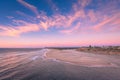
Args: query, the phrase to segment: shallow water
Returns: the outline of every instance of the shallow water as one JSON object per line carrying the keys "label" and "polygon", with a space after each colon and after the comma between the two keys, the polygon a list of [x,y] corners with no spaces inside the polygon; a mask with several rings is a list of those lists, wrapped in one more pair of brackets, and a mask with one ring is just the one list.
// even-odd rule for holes
{"label": "shallow water", "polygon": [[[45,53],[46,53],[50,50],[48,49],[43,49],[29,50],[25,50],[19,49],[21,50],[7,50],[0,52],[0,80],[120,80],[120,59],[119,59],[120,57],[113,56],[109,56],[110,60],[114,63],[118,65],[118,67],[87,67],[76,65],[70,64],[66,62],[55,60],[57,59],[47,59]],[[105,55],[104,57],[108,56],[109,55]]]}

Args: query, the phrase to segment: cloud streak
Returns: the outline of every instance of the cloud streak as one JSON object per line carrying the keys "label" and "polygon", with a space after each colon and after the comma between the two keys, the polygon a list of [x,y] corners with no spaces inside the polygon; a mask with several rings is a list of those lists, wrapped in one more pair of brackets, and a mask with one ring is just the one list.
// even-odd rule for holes
{"label": "cloud streak", "polygon": [[[119,23],[120,18],[119,20],[120,16],[119,18],[120,14],[117,14],[115,15],[114,16],[105,18],[105,19],[97,24],[98,25],[93,26],[93,29],[98,30],[96,31],[103,29],[101,28],[105,27],[105,25],[115,25],[116,28],[116,24],[117,26],[120,22]],[[119,25],[119,27],[120,27],[120,26]],[[109,28],[110,28],[111,27],[109,27]],[[107,27],[108,27],[108,26],[107,26]]]}
{"label": "cloud streak", "polygon": [[16,0],[27,8],[34,12],[37,16],[39,18],[40,18],[39,13],[36,7],[28,3],[23,0]]}
{"label": "cloud streak", "polygon": [[20,22],[24,24],[24,25],[16,27],[12,27],[4,26],[0,25],[0,30],[3,30],[0,32],[0,36],[5,36],[18,37],[20,34],[30,32],[35,32],[40,30],[40,29],[37,24],[35,24],[27,23],[23,21],[22,22],[20,21],[16,21],[19,23]]}

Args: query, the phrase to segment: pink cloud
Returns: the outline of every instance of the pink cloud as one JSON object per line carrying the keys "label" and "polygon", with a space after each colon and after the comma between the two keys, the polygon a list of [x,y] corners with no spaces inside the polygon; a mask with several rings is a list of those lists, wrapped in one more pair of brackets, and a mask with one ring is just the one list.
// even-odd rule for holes
{"label": "pink cloud", "polygon": [[[119,24],[119,17],[117,16],[120,16],[120,14],[115,14],[115,15],[111,17],[107,17],[99,23],[94,26],[93,27],[94,30],[98,31],[102,29],[104,26],[105,28],[105,25],[109,25],[107,24],[111,25],[115,24]],[[110,27],[109,28],[111,27],[107,26],[106,27]]]}
{"label": "pink cloud", "polygon": [[29,15],[24,13],[25,12],[17,11],[15,12],[20,15],[20,16],[25,18],[31,22],[36,22],[35,19],[36,21],[36,17],[30,16]]}
{"label": "pink cloud", "polygon": [[40,18],[39,13],[36,7],[28,3],[23,0],[17,0],[17,1],[32,11],[36,14],[38,18]]}
{"label": "pink cloud", "polygon": [[[62,27],[63,28],[67,28],[72,27],[73,23],[81,18],[85,18],[86,15],[85,14],[83,9],[79,9],[79,5],[81,4],[75,4],[78,6],[76,8],[78,9],[76,10],[72,13],[71,12],[66,15],[62,15],[59,13],[57,13],[53,15],[48,17],[45,13],[39,14],[39,13],[36,7],[28,3],[23,0],[18,0],[19,4],[20,3],[32,11],[38,16],[41,16],[40,20],[41,19],[44,21],[40,21],[39,26],[45,30],[46,30],[47,32],[48,28],[54,27],[61,28]],[[57,8],[55,4],[50,0],[49,1],[52,6],[52,8]],[[87,5],[88,1],[87,0],[83,2],[85,3],[80,5],[85,5],[83,6]],[[22,15],[24,15],[23,13]]]}
{"label": "pink cloud", "polygon": [[80,22],[76,24],[75,27],[68,29],[59,31],[62,33],[67,34],[72,34],[76,32],[78,33],[80,26]]}
{"label": "pink cloud", "polygon": [[117,19],[116,19],[111,23],[114,25],[120,25],[120,16],[119,18],[120,15],[118,15]]}
{"label": "pink cloud", "polygon": [[[1,29],[0,33],[0,36],[11,36],[15,37],[18,36],[23,33],[35,31],[39,31],[40,29],[40,27],[36,24],[27,23],[23,21],[24,23],[24,25],[16,27],[11,27],[13,26],[9,27],[11,26],[0,26],[0,31]],[[19,20],[18,22],[20,22]]]}
{"label": "pink cloud", "polygon": [[[72,10],[68,13],[65,15],[63,15],[59,13],[54,13],[53,15],[49,16],[47,16],[45,12],[43,12],[39,13],[36,7],[28,3],[23,0],[18,0],[19,4],[20,3],[32,11],[37,15],[37,17],[33,17],[25,14],[22,12],[17,11],[17,13],[29,19],[33,23],[22,21],[24,20],[13,20],[12,22],[18,26],[15,27],[5,26],[5,29],[4,26],[1,26],[0,28],[1,30],[0,35],[15,36],[17,36],[23,33],[25,33],[33,31],[39,31],[40,29],[44,29],[46,31],[50,30],[48,29],[54,27],[58,29],[58,32],[65,33],[65,34],[69,34],[79,32],[80,34],[80,31],[85,32],[89,32],[89,30],[97,31],[102,30],[102,29],[107,26],[104,26],[110,23],[110,25],[117,25],[119,27],[120,22],[119,21],[119,17],[120,15],[115,12],[115,10],[111,17],[106,14],[104,14],[99,11],[94,12],[93,10],[89,10],[88,13],[85,13],[84,7],[88,5],[91,1],[92,0],[78,0],[78,2],[77,3],[72,5]],[[49,4],[53,5],[53,8],[57,8],[55,4],[54,6],[53,3],[51,0],[48,1],[52,2]],[[87,24],[87,26],[83,25],[86,24]],[[40,17],[38,20],[39,15]],[[90,21],[87,20],[91,19],[90,20]],[[60,27],[60,31],[59,29]],[[81,6],[83,7],[80,7]],[[108,17],[105,17],[106,16]],[[93,23],[95,24],[92,24]]]}
{"label": "pink cloud", "polygon": [[[81,1],[83,2],[84,1],[84,4],[82,4],[79,2],[80,4],[75,4],[78,6],[76,8],[78,9],[72,13],[73,14],[69,13],[66,15],[62,15],[59,13],[57,13],[53,15],[50,17],[46,16],[46,14],[45,13],[39,14],[39,13],[36,7],[28,3],[23,0],[19,0],[17,1],[23,5],[28,8],[36,14],[37,15],[42,17],[40,18],[44,20],[42,21],[40,21],[39,26],[42,26],[40,27],[47,31],[49,29],[47,28],[54,27],[58,27],[56,28],[61,27],[66,28],[67,27],[71,27],[74,22],[80,18],[84,18],[85,16],[84,10],[83,9],[79,9],[79,5],[81,4],[81,5],[85,5],[84,6],[88,4],[88,0],[84,0],[86,1],[82,0]],[[53,6],[51,7],[57,9],[57,7],[51,0],[47,1],[51,3],[48,3]]]}
{"label": "pink cloud", "polygon": [[88,13],[88,17],[90,18],[91,22],[93,22],[97,21],[97,16],[96,16],[94,11],[92,10],[91,9]]}
{"label": "pink cloud", "polygon": [[78,4],[82,6],[80,7],[84,7],[83,8],[89,4],[90,4],[91,0],[78,0]]}

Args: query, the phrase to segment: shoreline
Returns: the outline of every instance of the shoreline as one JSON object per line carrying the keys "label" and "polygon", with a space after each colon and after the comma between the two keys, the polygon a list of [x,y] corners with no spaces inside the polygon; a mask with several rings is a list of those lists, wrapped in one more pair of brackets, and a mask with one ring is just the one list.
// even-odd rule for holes
{"label": "shoreline", "polygon": [[73,50],[63,50],[51,49],[50,51],[46,53],[46,58],[51,59],[59,60],[59,61],[72,64],[75,65],[87,67],[117,67],[117,65],[112,63],[109,61],[105,59],[97,57],[98,56],[94,57],[96,56],[91,56],[90,54],[86,54]]}

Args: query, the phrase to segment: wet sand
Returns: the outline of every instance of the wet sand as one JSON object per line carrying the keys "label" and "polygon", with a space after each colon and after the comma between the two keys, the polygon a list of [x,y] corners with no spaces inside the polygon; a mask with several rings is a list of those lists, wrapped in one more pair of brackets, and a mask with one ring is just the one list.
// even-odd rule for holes
{"label": "wet sand", "polygon": [[88,67],[117,67],[117,65],[109,61],[108,57],[104,58],[106,56],[102,56],[94,54],[87,53],[81,52],[79,52],[75,50],[52,50],[46,54],[48,58],[53,58],[57,60],[60,60],[61,61],[70,63],[76,65]]}
{"label": "wet sand", "polygon": [[[2,54],[0,54],[0,80],[120,80],[120,58],[119,56],[115,57],[117,56],[98,55],[93,54],[76,52],[77,51],[71,50],[62,50],[62,51],[50,49],[44,49],[40,50],[27,52],[14,52]],[[115,65],[110,65],[113,64]],[[80,59],[81,58],[83,59]]]}

